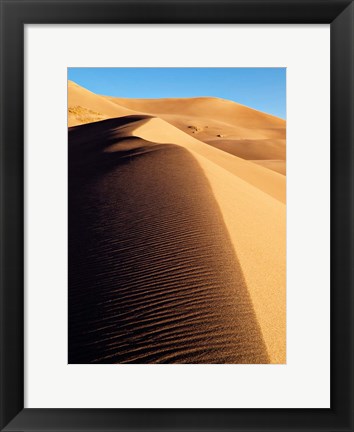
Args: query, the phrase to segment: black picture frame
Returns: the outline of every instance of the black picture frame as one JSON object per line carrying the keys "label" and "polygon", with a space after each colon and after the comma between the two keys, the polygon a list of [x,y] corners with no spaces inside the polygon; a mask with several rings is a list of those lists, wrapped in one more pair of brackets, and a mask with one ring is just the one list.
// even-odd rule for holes
{"label": "black picture frame", "polygon": [[[1,383],[0,426],[2,431],[181,431],[271,431],[275,430],[328,431],[353,431],[353,203],[353,122],[354,104],[353,89],[354,67],[354,8],[352,0],[217,0],[168,1],[148,0],[114,1],[84,0],[63,1],[37,0],[0,0],[1,12],[1,232]],[[24,135],[24,24],[38,24],[73,23],[165,23],[295,23],[312,24],[329,23],[331,31],[331,191],[331,335],[331,409],[24,409]]]}

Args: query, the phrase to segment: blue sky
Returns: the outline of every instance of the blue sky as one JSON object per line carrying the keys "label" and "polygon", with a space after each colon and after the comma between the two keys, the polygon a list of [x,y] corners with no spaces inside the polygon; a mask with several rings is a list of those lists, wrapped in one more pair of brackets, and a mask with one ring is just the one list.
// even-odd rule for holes
{"label": "blue sky", "polygon": [[68,68],[68,75],[69,79],[97,94],[112,96],[134,98],[156,98],[210,96],[228,99],[282,118],[286,119],[286,68],[281,68]]}

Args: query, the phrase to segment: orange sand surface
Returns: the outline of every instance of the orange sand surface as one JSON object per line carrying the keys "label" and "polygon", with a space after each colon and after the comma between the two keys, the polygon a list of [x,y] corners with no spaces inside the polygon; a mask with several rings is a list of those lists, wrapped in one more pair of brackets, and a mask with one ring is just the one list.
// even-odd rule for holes
{"label": "orange sand surface", "polygon": [[230,101],[214,98],[158,99],[152,100],[114,98],[96,95],[69,81],[68,102],[69,135],[69,362],[130,363],[286,363],[286,126],[285,121]]}

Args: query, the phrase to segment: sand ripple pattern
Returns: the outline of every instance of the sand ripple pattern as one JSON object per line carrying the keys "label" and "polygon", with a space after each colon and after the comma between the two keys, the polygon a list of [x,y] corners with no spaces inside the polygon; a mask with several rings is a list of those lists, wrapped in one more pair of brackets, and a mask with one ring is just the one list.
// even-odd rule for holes
{"label": "sand ripple pattern", "polygon": [[[269,363],[268,354],[253,309],[244,279],[218,207],[208,183],[198,164],[188,151],[175,145],[159,145],[135,138],[119,140],[111,128],[122,125],[111,120],[73,128],[69,133],[69,363]],[[102,151],[113,146],[114,152]]]}

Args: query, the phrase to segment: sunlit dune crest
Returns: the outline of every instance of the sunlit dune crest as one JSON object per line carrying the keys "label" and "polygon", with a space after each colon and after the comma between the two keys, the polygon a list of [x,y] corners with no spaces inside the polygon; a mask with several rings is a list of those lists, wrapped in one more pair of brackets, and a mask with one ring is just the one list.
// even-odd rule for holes
{"label": "sunlit dune crest", "polygon": [[146,113],[161,118],[187,133],[202,141],[242,158],[252,160],[260,160],[275,159],[285,161],[286,155],[286,122],[282,119],[273,116],[224,99],[205,97],[192,98],[148,99],[131,99],[106,97],[106,99],[120,106],[142,113]]}
{"label": "sunlit dune crest", "polygon": [[69,151],[69,363],[286,363],[286,357],[286,125],[284,120],[223,99],[209,97],[153,100],[114,98],[96,95],[69,81],[68,92],[69,127]]}

